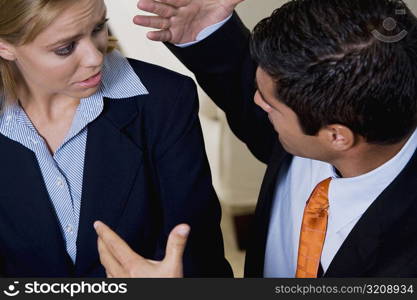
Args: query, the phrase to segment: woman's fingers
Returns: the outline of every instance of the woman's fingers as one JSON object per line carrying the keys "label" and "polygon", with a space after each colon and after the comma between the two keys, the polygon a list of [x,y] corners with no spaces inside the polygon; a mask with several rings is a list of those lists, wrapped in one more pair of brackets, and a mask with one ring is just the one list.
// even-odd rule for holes
{"label": "woman's fingers", "polygon": [[101,238],[98,238],[98,249],[101,263],[105,269],[108,278],[121,277],[125,277],[126,273],[122,266],[116,258],[110,252]]}
{"label": "woman's fingers", "polygon": [[[164,262],[172,269],[177,269],[181,267],[182,263],[182,259],[188,236],[190,231],[190,227],[185,224],[180,224],[175,227],[171,232],[168,238],[165,257]],[[181,270],[182,272],[182,267]]]}
{"label": "woman's fingers", "polygon": [[171,232],[168,238],[165,257],[163,261],[155,261],[146,259],[133,251],[118,235],[102,222],[96,221],[94,226],[98,235],[98,249],[101,263],[104,267],[109,278],[146,277],[154,277],[158,278],[165,277],[182,277],[183,273],[182,258],[190,229],[189,225],[182,224],[175,227]]}
{"label": "woman's fingers", "polygon": [[[115,258],[122,267],[127,270],[130,265],[132,261],[136,261],[143,258],[132,250],[119,236],[106,225],[99,221],[93,223],[100,240],[102,241],[105,247],[103,247],[104,250],[109,252],[111,256]],[[115,275],[114,273],[111,274]]]}

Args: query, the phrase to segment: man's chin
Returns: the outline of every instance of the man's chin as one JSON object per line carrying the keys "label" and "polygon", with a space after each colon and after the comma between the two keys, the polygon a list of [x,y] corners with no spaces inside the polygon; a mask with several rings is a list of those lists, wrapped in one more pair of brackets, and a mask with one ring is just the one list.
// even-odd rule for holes
{"label": "man's chin", "polygon": [[277,135],[278,137],[279,142],[286,152],[291,153],[289,154],[294,154],[289,150],[291,150],[287,145],[284,140],[283,140],[279,134]]}
{"label": "man's chin", "polygon": [[278,138],[281,145],[286,152],[290,154],[295,156],[296,155],[292,148],[291,147],[287,147],[289,146],[280,138]]}
{"label": "man's chin", "polygon": [[[290,154],[294,156],[305,158],[312,158],[305,155],[302,150],[298,150],[288,146],[288,144],[287,144],[280,139],[279,138],[280,143],[285,151]],[[304,148],[303,150],[305,150]]]}

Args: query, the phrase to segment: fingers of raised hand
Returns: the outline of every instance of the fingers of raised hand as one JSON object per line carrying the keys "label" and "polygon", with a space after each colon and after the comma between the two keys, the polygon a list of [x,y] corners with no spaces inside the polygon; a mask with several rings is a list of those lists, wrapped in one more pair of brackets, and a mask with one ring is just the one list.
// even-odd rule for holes
{"label": "fingers of raised hand", "polygon": [[141,0],[140,2],[139,0],[137,7],[141,10],[152,13],[165,18],[169,18],[175,15],[177,11],[178,10],[174,7],[170,5],[162,3],[158,1],[150,0]]}
{"label": "fingers of raised hand", "polygon": [[[194,0],[153,0],[151,1],[163,3],[171,6],[179,8],[180,7],[186,6],[192,2],[192,1],[196,1]],[[143,0],[138,1],[141,2],[145,0]]]}
{"label": "fingers of raised hand", "polygon": [[139,15],[134,17],[133,21],[135,24],[147,27],[158,29],[163,29],[161,30],[168,29],[170,26],[170,21],[169,19],[157,16],[145,16]]}
{"label": "fingers of raised hand", "polygon": [[[172,37],[172,35],[170,31],[168,30],[163,30],[161,31],[156,31],[148,32],[147,34],[147,38],[154,41],[160,41],[164,42],[171,41]],[[173,42],[175,42],[174,40]]]}

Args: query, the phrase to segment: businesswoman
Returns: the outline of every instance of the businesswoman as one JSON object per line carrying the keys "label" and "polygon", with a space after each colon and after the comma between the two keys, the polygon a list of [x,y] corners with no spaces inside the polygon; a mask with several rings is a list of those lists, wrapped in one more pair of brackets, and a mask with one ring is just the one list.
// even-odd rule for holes
{"label": "businesswoman", "polygon": [[164,257],[168,234],[174,226],[186,222],[191,228],[183,259],[185,276],[198,277],[232,276],[230,267],[224,257],[220,227],[220,210],[217,198],[211,184],[210,173],[197,114],[198,104],[195,86],[189,78],[147,63],[126,59],[116,51],[109,51],[105,3],[101,0],[0,0],[0,92],[1,102],[0,127],[0,275],[10,277],[98,277],[107,275],[98,258],[97,237],[93,227],[94,220],[101,220],[115,230],[140,256],[158,261]]}

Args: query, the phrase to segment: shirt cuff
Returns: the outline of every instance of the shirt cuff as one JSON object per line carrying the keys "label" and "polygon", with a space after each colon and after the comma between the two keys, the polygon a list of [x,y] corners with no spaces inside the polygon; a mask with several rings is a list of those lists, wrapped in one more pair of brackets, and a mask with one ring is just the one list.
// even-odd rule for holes
{"label": "shirt cuff", "polygon": [[231,15],[222,21],[219,22],[215,24],[209,26],[200,31],[197,36],[195,41],[190,42],[181,44],[175,44],[175,46],[182,48],[184,48],[195,44],[203,40],[208,37],[222,27],[232,16],[232,13]]}

